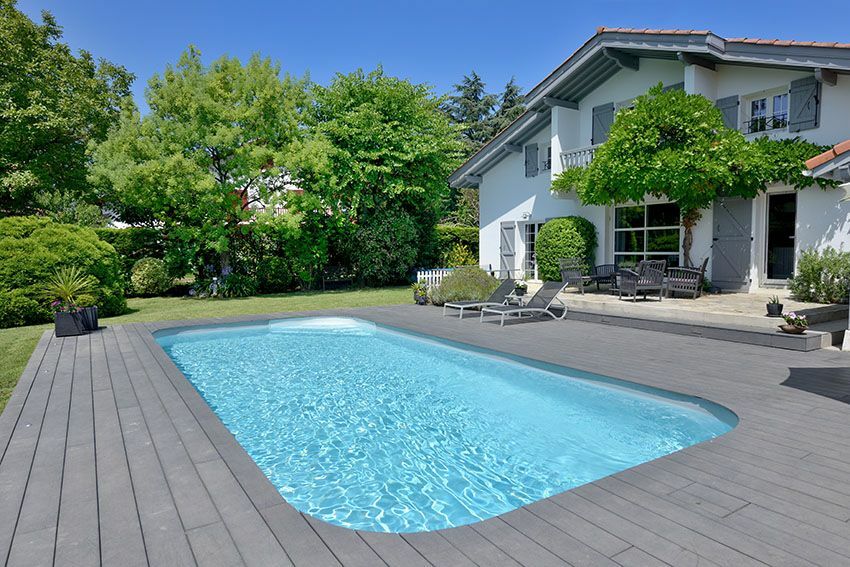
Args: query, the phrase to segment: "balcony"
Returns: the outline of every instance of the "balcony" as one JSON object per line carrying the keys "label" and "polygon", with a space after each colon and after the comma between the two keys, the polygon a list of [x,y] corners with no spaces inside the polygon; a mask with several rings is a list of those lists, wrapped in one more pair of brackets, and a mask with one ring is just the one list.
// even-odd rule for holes
{"label": "balcony", "polygon": [[592,161],[595,151],[599,146],[599,144],[589,146],[566,151],[561,153],[561,160],[564,170],[574,167],[585,167]]}
{"label": "balcony", "polygon": [[788,112],[775,113],[771,116],[761,116],[755,117],[750,120],[744,122],[743,130],[745,134],[749,134],[774,130],[783,129],[788,126]]}

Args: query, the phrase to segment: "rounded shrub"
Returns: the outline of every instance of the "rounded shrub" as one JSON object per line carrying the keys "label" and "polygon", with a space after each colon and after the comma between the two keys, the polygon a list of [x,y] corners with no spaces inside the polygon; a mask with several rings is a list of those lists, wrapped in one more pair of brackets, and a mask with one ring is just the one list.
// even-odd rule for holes
{"label": "rounded shrub", "polygon": [[[91,295],[101,314],[108,316],[123,313],[126,309],[126,300],[124,294],[124,281],[120,258],[111,245],[99,239],[93,229],[72,225],[55,223],[46,218],[30,217],[7,217],[0,220],[0,290],[7,292],[16,292],[16,299],[22,312],[29,313],[27,323],[46,322],[50,320],[49,300],[44,297],[44,290],[50,280],[59,269],[65,267],[77,267],[86,275],[92,276],[96,281]],[[32,314],[32,301],[41,306],[36,314]],[[28,298],[30,302],[23,302],[22,297]]]}
{"label": "rounded shrub", "polygon": [[535,252],[539,276],[542,281],[559,281],[561,276],[559,262],[560,258],[579,258],[589,266],[593,264],[593,259],[597,244],[596,227],[584,217],[574,216],[553,219],[546,222],[540,230],[535,241]]}
{"label": "rounded shrub", "polygon": [[850,252],[842,252],[828,246],[821,252],[811,249],[802,252],[798,261],[796,273],[789,281],[789,288],[796,299],[807,302],[826,303],[838,303],[846,301],[850,292]]}
{"label": "rounded shrub", "polygon": [[469,266],[456,269],[442,279],[440,284],[431,290],[431,300],[434,305],[442,305],[447,302],[469,300],[486,300],[499,285],[499,281],[477,266]]}
{"label": "rounded shrub", "polygon": [[26,296],[22,290],[6,290],[0,289],[0,328],[6,328],[34,324],[44,321],[50,316],[49,309],[42,303]]}
{"label": "rounded shrub", "polygon": [[173,280],[168,273],[166,265],[163,260],[150,257],[139,259],[134,265],[130,275],[132,289],[135,294],[143,296],[154,296],[161,295],[168,291],[173,285]]}

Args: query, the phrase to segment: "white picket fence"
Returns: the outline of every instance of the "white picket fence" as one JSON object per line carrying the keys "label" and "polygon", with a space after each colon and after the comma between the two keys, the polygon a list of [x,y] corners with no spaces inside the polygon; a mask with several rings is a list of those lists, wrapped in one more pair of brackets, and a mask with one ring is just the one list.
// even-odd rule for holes
{"label": "white picket fence", "polygon": [[440,284],[443,278],[454,270],[454,268],[434,268],[436,269],[417,270],[417,282],[423,282],[430,288],[437,286]]}

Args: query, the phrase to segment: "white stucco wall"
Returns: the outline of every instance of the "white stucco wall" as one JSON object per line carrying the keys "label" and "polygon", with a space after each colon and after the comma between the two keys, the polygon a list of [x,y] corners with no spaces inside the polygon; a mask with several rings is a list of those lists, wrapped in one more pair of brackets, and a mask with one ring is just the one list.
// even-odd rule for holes
{"label": "white stucco wall", "polygon": [[[758,92],[787,87],[792,80],[811,75],[806,72],[724,65],[718,65],[715,72],[695,67],[687,67],[678,61],[640,59],[640,71],[622,70],[604,84],[580,101],[578,111],[557,107],[552,110],[549,124],[522,145],[537,142],[541,160],[545,158],[546,146],[552,145],[553,171],[542,171],[535,177],[525,178],[523,153],[506,153],[502,161],[483,174],[480,186],[480,262],[499,268],[500,223],[507,221],[516,223],[515,268],[521,268],[524,262],[523,223],[576,214],[591,220],[597,227],[599,244],[596,256],[597,263],[613,261],[613,209],[604,207],[582,207],[576,198],[558,198],[550,192],[551,176],[561,171],[559,152],[591,145],[593,106],[612,102],[618,104],[628,101],[660,82],[666,85],[685,82],[687,92],[696,92],[715,99],[736,94],[743,98]],[[796,253],[811,246],[821,250],[827,246],[850,251],[850,203],[838,204],[842,191],[834,190],[807,189],[798,194]],[[836,86],[822,85],[820,128],[796,133],[779,132],[778,137],[799,135],[816,143],[831,144],[850,138],[850,77],[840,75]],[[754,201],[753,214],[754,239],[751,258],[754,287],[764,279],[764,250],[765,198]],[[705,209],[694,231],[692,258],[695,263],[710,255],[713,238],[713,210]]]}

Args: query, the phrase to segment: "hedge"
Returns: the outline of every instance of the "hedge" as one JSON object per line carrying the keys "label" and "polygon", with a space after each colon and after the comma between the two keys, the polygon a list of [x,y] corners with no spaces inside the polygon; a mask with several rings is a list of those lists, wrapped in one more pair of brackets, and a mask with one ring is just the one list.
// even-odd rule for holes
{"label": "hedge", "polygon": [[78,266],[98,281],[94,295],[101,314],[108,316],[123,313],[126,309],[126,300],[124,294],[124,283],[119,256],[111,245],[99,239],[94,230],[74,225],[55,223],[46,218],[28,217],[7,217],[0,220],[0,310],[0,326],[4,327],[45,322],[50,321],[49,299],[44,297],[44,288],[57,269],[66,266]]}
{"label": "hedge", "polygon": [[456,258],[471,258],[475,259],[472,263],[477,264],[479,245],[479,231],[478,227],[447,224],[436,225],[430,249],[425,253],[425,263],[430,267],[452,267],[456,262]]}
{"label": "hedge", "polygon": [[579,258],[589,266],[593,264],[597,244],[596,227],[584,217],[574,216],[549,219],[542,227],[537,235],[535,243],[535,249],[539,278],[544,281],[561,281],[559,259],[564,258]]}
{"label": "hedge", "polygon": [[125,228],[106,228],[94,229],[99,238],[112,245],[120,257],[124,274],[128,282],[131,275],[133,266],[140,260],[144,258],[152,258],[163,259],[165,251],[161,231],[157,229],[144,227],[129,227]]}

